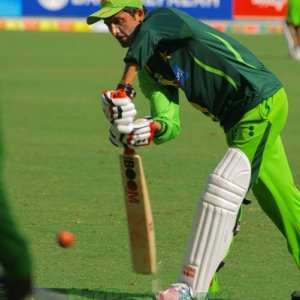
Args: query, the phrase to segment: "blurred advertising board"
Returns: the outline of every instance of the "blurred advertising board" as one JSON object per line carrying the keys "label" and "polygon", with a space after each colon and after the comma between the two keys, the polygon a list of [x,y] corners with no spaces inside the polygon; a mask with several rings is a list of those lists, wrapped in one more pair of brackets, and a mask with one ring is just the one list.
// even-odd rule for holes
{"label": "blurred advertising board", "polygon": [[85,17],[99,8],[100,0],[25,0],[23,6],[23,16],[35,16],[42,17],[40,16],[49,17],[79,17],[77,18]]}
{"label": "blurred advertising board", "polygon": [[[148,11],[162,7],[174,7],[186,12],[196,18],[206,20],[222,20],[261,18],[282,18],[286,15],[287,0],[142,0]],[[100,0],[0,0],[0,16],[15,17],[15,16],[36,17],[59,17],[84,18],[100,8]]]}
{"label": "blurred advertising board", "polygon": [[[27,0],[23,2],[23,16],[68,17],[85,17],[91,13],[99,9],[100,0]],[[202,19],[231,19],[232,15],[232,0],[144,0],[143,2],[147,9],[150,11],[156,8],[163,7],[174,7],[184,11],[197,18]],[[10,0],[0,0],[1,1],[12,1]]]}
{"label": "blurred advertising board", "polygon": [[0,17],[4,16],[11,17],[17,17],[22,15],[22,0],[0,0]]}
{"label": "blurred advertising board", "polygon": [[235,19],[238,18],[281,18],[285,17],[286,13],[287,5],[287,0],[235,0],[233,8],[233,15]]}
{"label": "blurred advertising board", "polygon": [[143,2],[149,11],[156,8],[163,7],[173,7],[184,11],[198,19],[231,19],[232,17],[232,0],[144,0]]}

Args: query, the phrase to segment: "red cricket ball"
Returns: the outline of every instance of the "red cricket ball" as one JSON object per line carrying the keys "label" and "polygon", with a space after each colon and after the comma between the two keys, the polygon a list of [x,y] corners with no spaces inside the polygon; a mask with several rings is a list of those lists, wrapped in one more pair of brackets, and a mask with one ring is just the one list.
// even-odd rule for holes
{"label": "red cricket ball", "polygon": [[69,231],[65,231],[65,230],[57,233],[57,240],[60,246],[64,248],[70,247],[74,242],[75,238],[73,233]]}

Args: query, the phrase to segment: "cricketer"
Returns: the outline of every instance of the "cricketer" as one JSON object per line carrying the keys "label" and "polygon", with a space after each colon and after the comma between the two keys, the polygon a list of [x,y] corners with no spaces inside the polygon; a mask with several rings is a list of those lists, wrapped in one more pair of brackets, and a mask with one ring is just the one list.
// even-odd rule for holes
{"label": "cricketer", "polygon": [[290,54],[291,58],[298,60],[300,60],[300,0],[289,0],[288,2],[288,6],[286,18],[287,29],[286,33],[288,44]]}
{"label": "cricketer", "polygon": [[[285,125],[288,112],[288,101],[283,85],[275,75],[248,49],[230,36],[218,31],[183,12],[173,8],[159,8],[148,13],[140,0],[101,0],[101,9],[87,17],[87,23],[92,24],[103,19],[113,37],[117,39],[122,47],[129,47],[124,59],[125,67],[116,90],[124,90],[128,96],[117,98],[113,97],[116,91],[104,91],[102,97],[103,110],[110,123],[110,140],[115,146],[132,148],[151,145],[152,141],[157,144],[165,143],[178,135],[180,131],[179,102],[179,88],[183,91],[188,101],[198,110],[218,123],[224,132],[228,146],[228,149],[214,170],[209,174],[205,188],[201,194],[183,259],[177,280],[166,289],[157,293],[157,299],[165,300],[205,298],[208,292],[217,291],[219,287],[216,273],[231,244],[239,220],[241,203],[251,188],[261,207],[287,240],[287,249],[300,269],[300,192],[295,186],[285,153],[280,134]],[[134,84],[137,75],[141,91],[149,101],[151,108],[151,117],[135,119],[137,113],[132,99],[135,95]],[[193,137],[193,127],[190,132]]]}

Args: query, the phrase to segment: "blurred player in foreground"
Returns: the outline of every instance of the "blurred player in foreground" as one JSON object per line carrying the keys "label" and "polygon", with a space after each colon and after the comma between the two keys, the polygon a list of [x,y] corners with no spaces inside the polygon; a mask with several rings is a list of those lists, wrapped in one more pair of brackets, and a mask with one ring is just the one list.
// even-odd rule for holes
{"label": "blurred player in foreground", "polygon": [[287,27],[285,31],[285,34],[288,44],[290,55],[293,59],[300,60],[300,0],[289,0],[288,3],[288,7],[286,19],[286,23]]}
{"label": "blurred player in foreground", "polygon": [[[23,299],[31,293],[32,289],[31,277],[32,273],[31,260],[28,248],[26,242],[20,233],[14,220],[8,205],[7,199],[4,191],[3,178],[1,177],[0,180],[0,265],[3,270],[3,278],[0,279],[4,285],[6,295],[5,300],[16,300]],[[2,150],[1,137],[0,138],[0,162],[1,174],[2,176],[2,164],[3,154]]]}
{"label": "blurred player in foreground", "polygon": [[[228,250],[236,230],[241,204],[247,192],[251,187],[263,211],[268,215],[287,240],[288,248],[300,268],[300,194],[295,186],[281,140],[280,133],[285,124],[288,111],[287,97],[280,81],[247,49],[237,41],[178,10],[170,8],[159,8],[147,14],[140,0],[102,0],[101,9],[87,18],[88,25],[103,19],[111,34],[118,40],[122,47],[129,48],[124,60],[126,65],[116,91],[104,91],[102,95],[103,110],[110,123],[110,140],[115,146],[132,148],[150,145],[152,140],[157,144],[167,142],[179,134],[180,129],[179,106],[179,89],[183,90],[188,101],[197,109],[213,120],[219,123],[225,134],[229,149],[208,178],[207,183],[201,195],[183,260],[177,281],[164,291],[158,293],[157,298],[167,300],[201,298],[205,299],[208,291],[218,291],[218,285],[215,273],[219,268]],[[132,98],[136,95],[133,86],[137,74],[142,92],[149,100],[152,116],[135,120],[136,110]],[[191,128],[190,137],[196,139],[198,134]],[[123,97],[120,89],[126,92],[127,96]]]}

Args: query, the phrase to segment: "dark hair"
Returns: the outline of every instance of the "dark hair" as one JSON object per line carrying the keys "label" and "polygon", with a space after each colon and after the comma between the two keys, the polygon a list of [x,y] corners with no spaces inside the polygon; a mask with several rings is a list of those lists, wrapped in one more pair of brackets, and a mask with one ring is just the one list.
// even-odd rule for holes
{"label": "dark hair", "polygon": [[[128,13],[132,16],[134,16],[134,15],[138,9],[139,8],[129,7],[125,7],[125,8],[121,10]],[[143,10],[145,15],[147,14],[147,10],[145,6],[143,4]]]}

